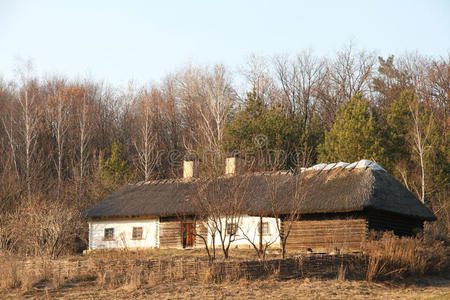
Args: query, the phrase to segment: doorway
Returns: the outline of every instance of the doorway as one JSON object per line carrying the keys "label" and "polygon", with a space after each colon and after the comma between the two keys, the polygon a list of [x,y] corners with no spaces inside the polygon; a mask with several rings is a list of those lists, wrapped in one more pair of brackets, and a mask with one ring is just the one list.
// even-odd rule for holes
{"label": "doorway", "polygon": [[182,222],[182,242],[183,248],[190,248],[194,246],[195,240],[195,223],[191,222]]}

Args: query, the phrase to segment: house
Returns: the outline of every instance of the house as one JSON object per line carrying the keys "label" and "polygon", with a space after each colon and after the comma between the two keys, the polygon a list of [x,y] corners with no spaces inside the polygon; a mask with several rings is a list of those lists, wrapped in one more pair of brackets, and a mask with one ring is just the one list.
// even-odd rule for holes
{"label": "house", "polygon": [[[351,164],[345,163],[323,164],[304,169],[298,174],[290,172],[266,172],[243,174],[237,172],[238,158],[227,158],[225,175],[215,180],[215,188],[210,185],[206,188],[206,195],[220,199],[220,203],[227,203],[237,197],[243,198],[238,215],[234,219],[220,218],[224,233],[233,236],[233,246],[250,247],[251,243],[270,243],[275,246],[280,243],[279,232],[289,232],[286,248],[290,250],[321,252],[335,250],[356,251],[367,237],[370,230],[392,231],[396,234],[409,236],[423,230],[424,221],[432,221],[436,219],[433,213],[399,182],[378,165],[365,159]],[[196,177],[196,165],[194,161],[184,161],[183,178],[151,181],[124,186],[86,211],[89,225],[89,249],[136,247],[180,248],[203,247],[204,239],[210,244],[220,245],[219,235],[213,233],[209,222],[210,218],[194,204],[200,187],[208,181]],[[237,184],[241,184],[239,195],[229,192]]]}

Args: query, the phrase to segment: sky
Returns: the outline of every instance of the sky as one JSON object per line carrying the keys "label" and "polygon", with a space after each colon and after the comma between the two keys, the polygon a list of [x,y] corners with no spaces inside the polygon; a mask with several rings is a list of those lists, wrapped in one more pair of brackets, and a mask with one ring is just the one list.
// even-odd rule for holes
{"label": "sky", "polygon": [[416,51],[425,55],[447,57],[450,52],[450,0],[344,1],[279,1],[251,0],[201,1],[192,0],[178,1],[113,1],[94,1],[0,0],[0,76],[7,80],[15,77],[14,69],[21,61],[32,60],[36,74],[43,76],[54,73],[72,78],[88,78],[105,81],[114,85],[125,85],[131,80],[139,83],[160,81],[164,76],[189,64],[207,64],[222,63],[234,71],[243,65],[250,54],[263,55],[294,54],[306,49],[312,50],[316,55],[330,56],[350,42],[359,49],[374,51],[379,55],[402,54],[408,51]]}

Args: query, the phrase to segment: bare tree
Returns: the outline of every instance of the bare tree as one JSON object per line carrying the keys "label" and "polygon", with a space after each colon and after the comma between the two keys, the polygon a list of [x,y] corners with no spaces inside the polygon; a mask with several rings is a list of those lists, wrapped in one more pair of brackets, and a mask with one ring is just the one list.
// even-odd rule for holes
{"label": "bare tree", "polygon": [[215,248],[215,241],[216,237],[219,239],[221,248],[224,255],[225,259],[229,259],[229,250],[231,246],[238,238],[238,231],[242,217],[245,212],[245,201],[247,196],[249,180],[248,176],[234,176],[226,178],[213,178],[205,180],[198,184],[195,195],[191,200],[195,210],[201,213],[207,221],[207,225],[212,235],[212,247]]}
{"label": "bare tree", "polygon": [[9,222],[6,228],[7,232],[13,234],[10,238],[14,245],[20,245],[20,249],[15,249],[23,254],[41,256],[48,255],[54,258],[58,257],[75,239],[82,226],[79,212],[74,207],[68,206],[60,202],[50,201],[40,201],[35,198],[22,206],[21,206],[17,212],[9,215]]}
{"label": "bare tree", "polygon": [[370,91],[370,80],[376,60],[374,54],[363,51],[355,53],[352,45],[350,44],[338,52],[335,59],[327,62],[326,69],[323,80],[317,94],[320,105],[319,110],[321,117],[329,128],[334,121],[335,115],[340,105],[351,98],[358,93],[366,96]]}
{"label": "bare tree", "polygon": [[20,109],[20,114],[18,128],[19,126],[19,132],[23,140],[25,161],[25,179],[28,199],[31,199],[32,188],[31,185],[31,181],[33,177],[33,157],[36,151],[37,135],[37,124],[39,117],[39,112],[37,103],[36,94],[34,90],[33,81],[31,77],[32,67],[30,62],[21,69],[18,69],[18,71],[22,86],[17,93],[17,97]]}
{"label": "bare tree", "polygon": [[202,145],[210,151],[219,151],[222,147],[225,126],[230,117],[233,106],[236,100],[236,95],[234,90],[231,85],[230,79],[224,65],[215,65],[212,70],[196,68],[190,67],[178,76],[177,96],[181,105],[191,142],[185,144],[186,150],[193,150],[193,145]]}
{"label": "bare tree", "polygon": [[265,104],[278,101],[279,95],[279,91],[276,86],[274,76],[273,77],[269,59],[265,57],[252,54],[248,58],[245,66],[241,68],[240,72],[242,73],[246,80],[248,84],[247,90],[253,88],[256,92],[257,96],[261,98]]}
{"label": "bare tree", "polygon": [[207,101],[205,107],[200,106],[200,112],[204,122],[204,128],[208,132],[207,136],[215,136],[209,140],[209,142],[213,149],[218,149],[222,146],[225,126],[227,121],[229,121],[229,117],[233,106],[234,105],[236,96],[230,82],[230,78],[227,77],[227,73],[223,65],[216,65],[211,73],[206,80],[207,91],[206,89]]}
{"label": "bare tree", "polygon": [[274,59],[275,67],[278,81],[283,92],[283,97],[287,105],[287,109],[291,114],[298,113],[303,117],[303,130],[310,118],[314,109],[316,98],[316,94],[322,82],[325,71],[325,65],[324,61],[317,58],[307,51],[304,51],[291,61],[288,56],[279,56]]}
{"label": "bare tree", "polygon": [[153,106],[152,97],[159,97],[159,92],[156,90],[152,90],[151,94],[145,94],[138,98],[135,109],[136,118],[137,124],[136,133],[133,138],[133,144],[137,152],[137,166],[138,168],[144,176],[144,180],[148,181],[156,165],[158,157],[156,151],[157,133],[154,129],[153,118]]}
{"label": "bare tree", "polygon": [[64,82],[56,82],[51,83],[52,89],[51,95],[48,97],[47,108],[50,119],[53,135],[56,141],[57,151],[57,159],[56,163],[57,177],[57,200],[60,200],[61,187],[63,179],[62,177],[63,167],[64,147],[68,129],[69,129],[71,114],[71,99],[68,98],[67,92],[64,86]]}
{"label": "bare tree", "polygon": [[81,103],[79,103],[77,109],[78,109],[77,113],[79,137],[78,139],[79,157],[79,184],[78,189],[81,196],[84,188],[85,170],[89,154],[87,153],[88,145],[90,138],[89,124],[90,122],[88,99],[92,97],[91,93],[95,93],[93,89],[87,88],[83,92],[81,99]]}
{"label": "bare tree", "polygon": [[10,103],[7,115],[2,116],[2,123],[4,127],[4,131],[6,134],[9,145],[10,151],[11,160],[13,164],[14,168],[15,174],[17,177],[17,179],[20,179],[19,171],[18,166],[16,151],[18,141],[15,133],[16,121],[14,120],[13,113],[13,107],[12,103]]}
{"label": "bare tree", "polygon": [[450,98],[450,52],[447,57],[434,60],[430,62],[431,67],[428,73],[427,80],[429,86],[428,91],[429,98],[433,101],[435,109],[435,113],[439,126],[443,128],[443,132],[448,132],[449,121],[448,123],[447,120],[449,113],[449,107],[448,102]]}
{"label": "bare tree", "polygon": [[[265,218],[261,214],[258,218],[259,220],[256,226],[245,224],[241,224],[239,227],[239,232],[247,242],[249,242],[252,247],[255,251],[259,259],[260,258],[265,259],[268,250],[271,246],[277,242],[279,236],[274,236],[269,234],[265,237],[264,230],[264,224],[267,224],[269,228],[271,222],[273,218]],[[275,218],[275,222],[277,221]]]}
{"label": "bare tree", "polygon": [[300,219],[301,215],[302,204],[308,196],[309,189],[313,186],[310,179],[304,181],[302,173],[296,175],[288,174],[277,174],[266,177],[267,193],[270,205],[271,216],[275,218],[277,227],[278,234],[280,241],[281,254],[282,258],[286,258],[286,248],[287,242],[294,224]]}
{"label": "bare tree", "polygon": [[424,109],[423,108],[415,97],[409,105],[409,107],[412,119],[412,129],[411,133],[413,150],[415,151],[419,158],[421,173],[421,183],[420,192],[418,192],[420,199],[424,204],[425,200],[425,178],[426,174],[425,170],[426,166],[426,162],[425,157],[431,149],[431,143],[430,139],[435,129],[435,125],[433,116],[430,112],[426,111],[420,111]]}

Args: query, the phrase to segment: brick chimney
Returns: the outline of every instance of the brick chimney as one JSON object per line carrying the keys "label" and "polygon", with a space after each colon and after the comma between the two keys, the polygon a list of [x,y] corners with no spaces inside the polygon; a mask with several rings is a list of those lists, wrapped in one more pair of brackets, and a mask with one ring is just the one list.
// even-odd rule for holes
{"label": "brick chimney", "polygon": [[186,179],[197,177],[198,177],[198,164],[196,160],[184,160],[183,163],[183,178]]}
{"label": "brick chimney", "polygon": [[239,159],[237,155],[234,155],[226,158],[225,169],[225,175],[233,175],[238,173],[239,171]]}

